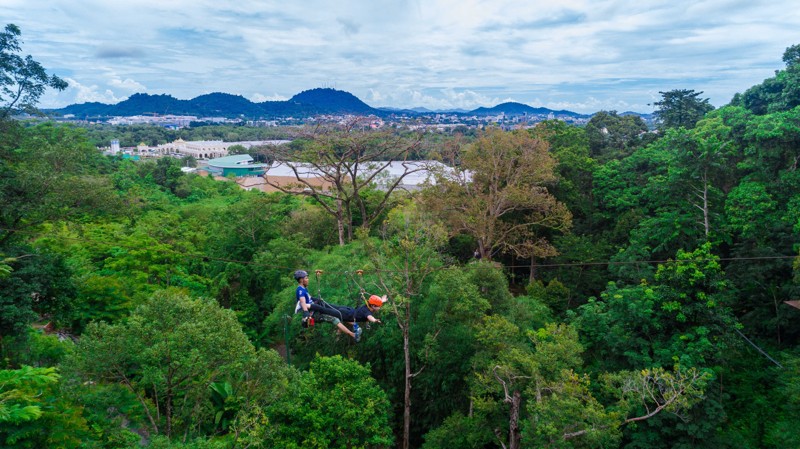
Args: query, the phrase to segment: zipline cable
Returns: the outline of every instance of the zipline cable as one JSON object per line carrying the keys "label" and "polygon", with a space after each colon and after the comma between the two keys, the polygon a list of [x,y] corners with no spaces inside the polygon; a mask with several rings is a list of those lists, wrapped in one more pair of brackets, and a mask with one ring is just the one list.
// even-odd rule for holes
{"label": "zipline cable", "polygon": [[733,327],[736,333],[737,333],[746,341],[756,349],[760,353],[776,365],[782,369],[785,368],[781,364],[776,361],[768,354],[750,340],[741,332],[735,327]]}
{"label": "zipline cable", "polygon": [[[549,263],[537,264],[536,268],[547,268],[593,266],[602,266],[648,264],[687,263],[691,262],[698,263],[715,261],[720,262],[778,260],[798,259],[799,255],[771,256],[733,257],[707,259],[689,259],[683,260],[677,259],[655,260],[609,261],[585,261],[558,263]],[[150,247],[148,250],[202,260],[258,266],[265,268],[292,271],[295,267],[284,266],[252,261],[222,258],[199,253],[194,253],[165,248],[156,248]],[[108,246],[110,248],[121,248],[129,250],[140,250],[140,247],[127,246],[118,242],[111,243],[100,240],[94,240],[56,235],[51,238]],[[432,269],[436,271],[443,271],[453,269],[463,269],[481,266],[476,264],[467,264],[462,266],[449,266]],[[34,235],[48,236],[39,232],[20,230],[8,228],[0,228],[3,231]],[[530,265],[504,265],[497,262],[493,262],[505,269],[530,268]],[[400,270],[394,270],[376,269],[375,272],[389,273],[400,272]],[[348,275],[349,271],[329,271],[334,274]],[[357,270],[363,275],[364,270]]]}

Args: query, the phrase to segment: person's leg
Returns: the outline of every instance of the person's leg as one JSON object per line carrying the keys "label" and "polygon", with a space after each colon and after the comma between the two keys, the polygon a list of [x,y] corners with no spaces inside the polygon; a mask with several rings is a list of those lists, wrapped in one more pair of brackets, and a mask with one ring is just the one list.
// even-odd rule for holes
{"label": "person's leg", "polygon": [[351,337],[355,338],[355,334],[341,322],[340,321],[337,325],[338,329],[342,332],[345,333]]}
{"label": "person's leg", "polygon": [[351,337],[356,338],[355,332],[353,332],[342,323],[339,318],[334,315],[326,314],[319,314],[321,315],[316,315],[319,322],[328,322],[334,325],[342,332],[350,336]]}
{"label": "person's leg", "polygon": [[332,305],[340,313],[339,317],[342,321],[350,323],[355,321],[354,319],[355,311],[352,307],[344,306],[340,306]]}
{"label": "person's leg", "polygon": [[325,305],[316,303],[312,303],[309,307],[312,311],[318,312],[322,314],[329,315],[333,317],[341,318],[341,312],[337,309],[328,305]]}

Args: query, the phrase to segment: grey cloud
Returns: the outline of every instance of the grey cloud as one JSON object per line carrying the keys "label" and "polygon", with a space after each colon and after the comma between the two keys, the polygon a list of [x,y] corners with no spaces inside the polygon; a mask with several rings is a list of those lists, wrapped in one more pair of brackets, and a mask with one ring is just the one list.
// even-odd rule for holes
{"label": "grey cloud", "polygon": [[471,57],[477,57],[491,55],[492,53],[485,46],[471,45],[466,46],[462,46],[460,50],[463,55]]}
{"label": "grey cloud", "polygon": [[537,29],[558,27],[566,25],[576,25],[585,22],[587,18],[586,13],[569,10],[563,10],[556,14],[528,21],[524,21],[514,24],[514,28],[523,30],[528,29]]}
{"label": "grey cloud", "polygon": [[102,46],[96,50],[95,55],[97,58],[104,59],[137,58],[143,57],[144,53],[141,49],[132,47],[124,47]]}
{"label": "grey cloud", "polygon": [[361,25],[351,20],[339,17],[335,20],[340,24],[343,31],[345,35],[350,36],[359,33]]}
{"label": "grey cloud", "polygon": [[567,25],[570,26],[582,23],[587,20],[587,14],[582,12],[565,9],[555,14],[539,17],[521,18],[519,20],[508,23],[504,23],[496,22],[485,25],[479,28],[479,31],[486,32],[494,32],[512,29],[521,31],[548,28],[553,28]]}

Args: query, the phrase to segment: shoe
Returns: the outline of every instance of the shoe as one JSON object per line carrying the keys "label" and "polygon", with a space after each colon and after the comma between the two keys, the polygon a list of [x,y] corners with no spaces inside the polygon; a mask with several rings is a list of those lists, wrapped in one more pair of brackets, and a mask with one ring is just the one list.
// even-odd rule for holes
{"label": "shoe", "polygon": [[357,343],[361,341],[360,340],[362,333],[362,329],[356,324],[354,324],[354,336],[355,340]]}

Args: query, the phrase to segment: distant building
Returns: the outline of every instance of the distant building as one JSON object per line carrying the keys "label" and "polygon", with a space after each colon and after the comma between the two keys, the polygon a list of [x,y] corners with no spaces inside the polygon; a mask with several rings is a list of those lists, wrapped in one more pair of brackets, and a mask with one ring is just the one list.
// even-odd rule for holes
{"label": "distant building", "polygon": [[114,125],[152,124],[173,129],[188,127],[192,121],[198,121],[196,116],[160,115],[156,115],[158,114],[150,116],[138,116],[116,117],[109,120],[108,123]]}
{"label": "distant building", "polygon": [[[386,189],[408,170],[413,172],[406,175],[396,188],[410,191],[419,189],[427,182],[434,183],[433,171],[452,172],[451,168],[437,161],[429,161],[376,161],[364,164],[360,172],[362,176],[368,176],[376,171],[381,172],[374,178],[374,182],[379,189]],[[301,191],[306,189],[310,186],[325,191],[333,188],[333,184],[325,178],[323,174],[310,165],[294,162],[286,163],[274,162],[267,170],[263,177],[263,181],[250,180],[239,182],[242,187],[248,189],[256,189],[267,192],[273,192],[279,190],[275,185],[290,191]],[[302,181],[298,181],[298,176]]]}
{"label": "distant building", "polygon": [[265,174],[269,166],[268,164],[254,163],[252,157],[246,154],[221,157],[209,160],[206,170],[214,175],[226,177],[231,174],[237,177],[245,177],[260,176]]}
{"label": "distant building", "polygon": [[292,141],[286,140],[246,141],[234,142],[225,142],[216,140],[210,141],[186,141],[179,139],[170,143],[158,145],[154,147],[150,147],[143,144],[139,144],[138,151],[143,154],[151,154],[157,156],[172,155],[191,156],[197,159],[210,159],[228,156],[228,151],[231,146],[238,145],[248,149],[254,146],[269,145],[283,145]]}

